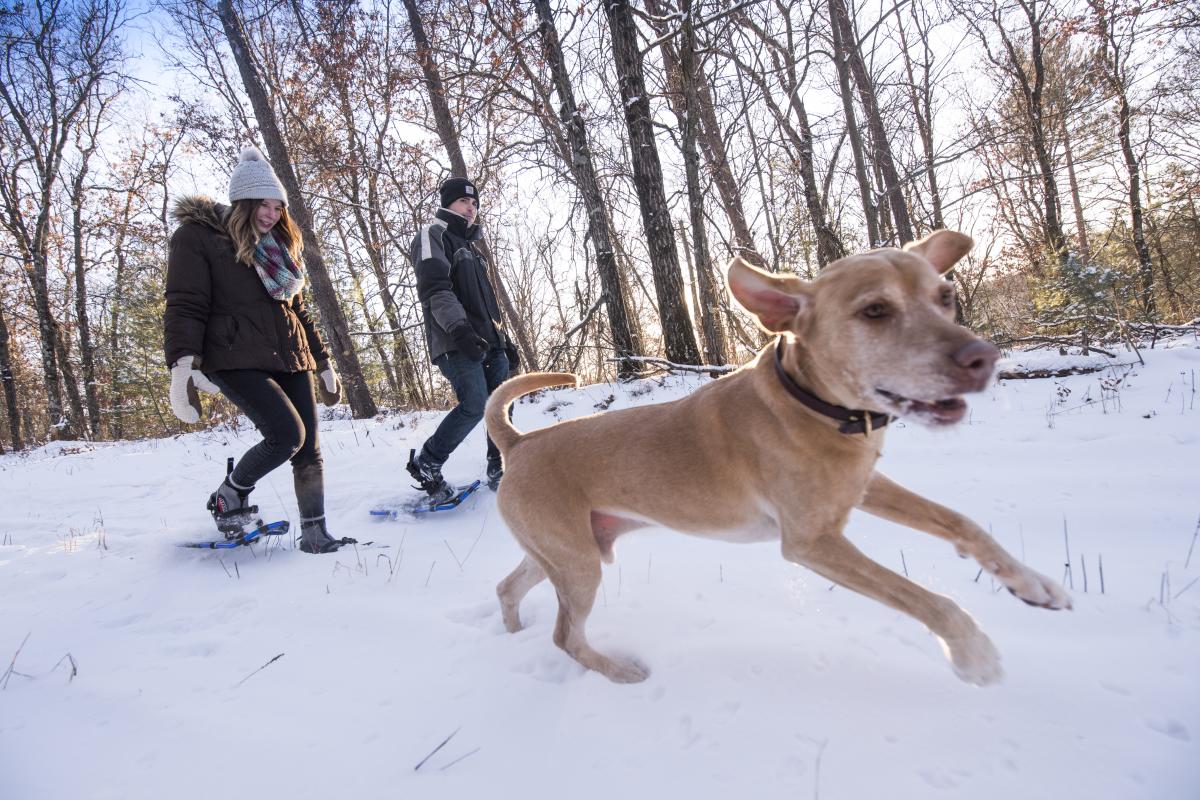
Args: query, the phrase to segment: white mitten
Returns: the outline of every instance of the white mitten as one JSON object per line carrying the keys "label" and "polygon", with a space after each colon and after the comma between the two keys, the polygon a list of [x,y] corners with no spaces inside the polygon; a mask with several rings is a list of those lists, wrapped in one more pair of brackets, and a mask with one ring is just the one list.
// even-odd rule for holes
{"label": "white mitten", "polygon": [[318,364],[318,387],[321,403],[329,408],[335,405],[340,401],[341,388],[339,380],[331,361],[323,358]]}
{"label": "white mitten", "polygon": [[215,394],[221,390],[202,373],[193,367],[194,356],[188,355],[177,360],[171,369],[171,383],[169,397],[172,410],[181,421],[188,423],[195,423],[199,421],[201,409],[197,390]]}

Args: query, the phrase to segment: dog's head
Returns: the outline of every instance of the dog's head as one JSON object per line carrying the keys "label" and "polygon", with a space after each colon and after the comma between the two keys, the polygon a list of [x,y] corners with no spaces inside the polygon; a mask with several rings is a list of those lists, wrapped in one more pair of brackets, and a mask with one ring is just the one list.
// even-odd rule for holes
{"label": "dog's head", "polygon": [[783,364],[801,383],[831,403],[911,418],[933,426],[960,422],[967,408],[961,394],[983,390],[990,382],[999,353],[996,348],[955,323],[954,286],[942,276],[969,251],[973,240],[962,234],[943,229],[901,249],[880,249],[834,261],[814,281],[767,273],[736,257],[727,268],[730,292],[767,332],[782,334],[787,345]]}

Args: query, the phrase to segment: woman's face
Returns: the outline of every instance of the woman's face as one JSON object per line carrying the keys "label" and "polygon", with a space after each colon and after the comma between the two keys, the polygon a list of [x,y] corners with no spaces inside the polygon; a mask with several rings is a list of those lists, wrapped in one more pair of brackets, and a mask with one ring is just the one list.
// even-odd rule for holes
{"label": "woman's face", "polygon": [[452,202],[448,207],[448,209],[465,218],[468,223],[472,223],[477,215],[478,209],[478,203],[475,198],[464,196]]}
{"label": "woman's face", "polygon": [[284,204],[278,200],[270,199],[263,199],[259,204],[255,213],[255,227],[259,235],[266,234],[277,224],[282,214]]}

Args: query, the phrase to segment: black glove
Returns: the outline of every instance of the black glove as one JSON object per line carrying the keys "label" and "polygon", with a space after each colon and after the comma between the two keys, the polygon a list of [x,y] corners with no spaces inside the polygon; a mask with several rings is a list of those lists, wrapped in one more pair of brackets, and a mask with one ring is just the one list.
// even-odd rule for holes
{"label": "black glove", "polygon": [[459,353],[475,362],[481,362],[489,349],[489,343],[477,334],[469,323],[463,322],[454,326],[448,331]]}
{"label": "black glove", "polygon": [[518,372],[520,368],[521,362],[518,349],[510,340],[504,348],[509,364],[509,373],[514,374]]}

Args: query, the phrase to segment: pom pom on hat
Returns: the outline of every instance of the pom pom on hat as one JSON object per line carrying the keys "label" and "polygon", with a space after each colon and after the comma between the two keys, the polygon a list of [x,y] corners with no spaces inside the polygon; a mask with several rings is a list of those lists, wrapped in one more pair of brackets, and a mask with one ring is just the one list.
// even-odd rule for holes
{"label": "pom pom on hat", "polygon": [[243,149],[238,163],[231,174],[228,199],[232,202],[243,199],[275,199],[287,205],[287,198],[282,184],[267,161],[256,147],[251,146]]}

